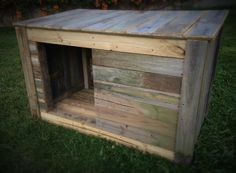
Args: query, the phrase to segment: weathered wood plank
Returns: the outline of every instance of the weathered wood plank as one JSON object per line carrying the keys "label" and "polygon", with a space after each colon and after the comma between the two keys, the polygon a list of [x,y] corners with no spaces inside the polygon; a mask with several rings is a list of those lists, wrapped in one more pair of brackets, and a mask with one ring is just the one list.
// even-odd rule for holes
{"label": "weathered wood plank", "polygon": [[155,15],[152,20],[146,21],[141,25],[140,25],[136,28],[128,29],[127,33],[142,34],[147,34],[152,35],[156,30],[164,25],[169,22],[173,20],[178,16],[180,16],[184,13],[180,11],[172,12],[174,11],[165,11],[160,13],[162,14],[155,17]]}
{"label": "weathered wood plank", "polygon": [[136,15],[130,16],[124,16],[125,18],[125,20],[119,21],[120,22],[114,21],[116,24],[106,28],[105,30],[106,32],[110,32],[114,31],[118,33],[121,33],[126,32],[127,28],[138,20],[140,20],[141,17],[143,20],[153,15],[153,13],[149,11],[141,11],[137,13],[134,14]]}
{"label": "weathered wood plank", "polygon": [[201,91],[199,104],[198,109],[198,113],[196,123],[195,142],[200,132],[201,126],[205,117],[207,113],[207,109],[209,98],[210,91],[211,87],[212,79],[214,76],[214,66],[216,65],[215,62],[217,58],[218,51],[217,51],[219,43],[219,35],[218,38],[209,42],[208,49],[207,57],[206,57],[204,70],[202,80]]}
{"label": "weathered wood plank", "polygon": [[56,113],[55,112],[51,112],[47,113],[43,112],[41,113],[42,119],[43,119],[52,123],[60,125],[65,127],[74,129],[86,134],[94,135],[118,142],[125,145],[136,148],[140,149],[140,150],[148,152],[153,154],[157,154],[163,157],[167,158],[171,160],[174,160],[174,152],[160,147],[147,144],[146,144],[142,142],[118,135],[98,129],[94,127],[92,127],[84,123],[78,122],[80,121],[75,121],[68,118],[60,115],[56,115]]}
{"label": "weathered wood plank", "polygon": [[[109,107],[122,112],[129,113],[136,115],[144,116],[151,119],[158,120],[162,122],[173,124],[177,124],[178,111],[174,108],[168,108],[163,106],[165,105],[157,105],[150,103],[146,100],[134,98],[127,96],[110,92],[109,91],[101,90],[97,90],[96,88],[94,98],[95,96],[95,106],[101,106],[109,108]],[[166,105],[164,106],[168,106],[170,105]]]}
{"label": "weathered wood plank", "polygon": [[116,134],[130,138],[136,140],[149,144],[156,146],[159,146],[166,149],[173,150],[174,148],[174,139],[169,137],[157,134],[158,133],[148,131],[141,129],[136,128],[129,125],[108,120],[100,118],[97,118],[96,121],[96,127],[103,130]]}
{"label": "weathered wood plank", "polygon": [[115,10],[108,13],[105,11],[97,11],[100,13],[90,14],[88,15],[83,18],[82,17],[80,22],[76,22],[79,20],[75,19],[76,20],[75,22],[71,21],[68,21],[61,24],[63,29],[78,28],[84,28],[84,27],[92,25],[98,23],[103,22],[105,20],[111,20],[116,17],[121,15],[124,12],[122,11],[115,11]]}
{"label": "weathered wood plank", "polygon": [[93,64],[96,65],[100,66],[113,67],[122,69],[135,70],[139,71],[155,73],[164,74],[175,76],[182,76],[183,70],[183,59],[170,58],[145,55],[130,53],[117,52],[111,51],[107,51],[95,49],[92,50],[93,54]]}
{"label": "weathered wood plank", "polygon": [[45,110],[47,110],[47,111],[52,108],[53,108],[53,100],[51,84],[49,73],[48,65],[47,61],[47,57],[45,47],[43,44],[34,43],[37,44],[38,54],[38,56],[40,64],[40,70],[42,77],[43,88],[44,92],[45,102]]}
{"label": "weathered wood plank", "polygon": [[85,89],[89,89],[89,85],[88,72],[88,67],[86,53],[86,49],[82,49],[82,60],[83,70],[84,84]]}
{"label": "weathered wood plank", "polygon": [[162,35],[174,35],[177,37],[181,37],[183,33],[201,17],[204,13],[205,12],[195,11],[187,11],[182,15],[180,15],[173,20],[167,23],[163,26],[162,27],[157,29],[154,33],[154,34],[159,36]]}
{"label": "weathered wood plank", "polygon": [[137,16],[137,12],[129,11],[124,11],[123,10],[122,15],[116,16],[110,19],[111,18],[105,19],[101,22],[97,22],[97,23],[86,26],[81,29],[83,31],[95,31],[99,32],[103,31],[108,28],[113,26],[123,21],[127,18],[135,16]]}
{"label": "weathered wood plank", "polygon": [[83,47],[99,49],[135,53],[152,55],[179,58],[183,58],[185,54],[185,46],[186,40],[173,40],[165,39],[165,40],[149,38],[139,37],[130,37],[126,36],[110,35],[91,33],[73,32],[53,30],[33,29],[27,29],[28,36],[30,40],[38,42],[43,42],[64,45]]}
{"label": "weathered wood plank", "polygon": [[120,69],[112,68],[97,66],[93,65],[93,69],[94,81],[99,80],[104,81],[132,86],[151,89],[156,90],[173,93],[179,94],[180,93],[181,83],[182,78],[173,76],[157,74],[144,72],[135,71]]}
{"label": "weathered wood plank", "polygon": [[27,26],[27,27],[31,26],[33,27],[40,26],[41,21],[42,22],[45,23],[43,22],[48,22],[52,20],[59,20],[57,19],[61,20],[59,19],[64,18],[67,16],[73,16],[75,14],[81,15],[80,12],[84,13],[87,10],[83,9],[77,9],[73,10],[62,12],[55,14],[53,14],[51,15],[38,18],[35,18],[19,22],[18,22],[13,25],[20,26]]}
{"label": "weathered wood plank", "polygon": [[[135,127],[141,129],[154,132],[161,135],[167,136],[173,138],[175,138],[176,132],[176,126],[172,124],[166,123],[164,123],[160,121],[148,118],[142,115],[137,115],[130,113],[125,113],[119,110],[115,110],[110,106],[113,103],[100,100],[97,99],[97,101],[101,101],[101,104],[97,102],[99,104],[95,106],[98,118],[100,118],[112,121],[117,122]],[[113,104],[113,105],[115,108],[117,104]],[[107,106],[106,104],[107,102]]]}
{"label": "weathered wood plank", "polygon": [[176,142],[176,159],[184,159],[178,162],[184,161],[182,162],[189,162],[191,159],[193,154],[194,146],[195,131],[197,115],[197,111],[199,103],[201,86],[202,79],[205,60],[206,58],[208,42],[207,41],[203,41],[189,40],[187,44],[186,54],[184,68],[183,79],[182,84],[180,101],[179,114],[177,129]]}
{"label": "weathered wood plank", "polygon": [[36,89],[34,80],[32,67],[30,53],[29,44],[27,36],[26,29],[22,27],[21,28],[17,27],[15,29],[18,42],[19,50],[20,50],[20,54],[22,65],[23,73],[24,71],[25,82],[27,93],[28,98],[31,112],[32,115],[36,116],[40,116],[39,107],[37,97]]}
{"label": "weathered wood plank", "polygon": [[226,18],[228,14],[228,11],[224,10],[225,11],[208,11],[205,16],[201,17],[201,19],[192,26],[189,30],[184,33],[184,37],[193,38],[191,39],[202,38],[215,38],[223,24],[223,23]]}
{"label": "weathered wood plank", "polygon": [[100,81],[97,81],[93,84],[95,85],[95,89],[100,89],[120,94],[129,96],[135,98],[148,100],[153,103],[159,104],[164,103],[177,106],[179,103],[179,95],[175,94],[164,93],[153,90],[141,88],[118,84]]}

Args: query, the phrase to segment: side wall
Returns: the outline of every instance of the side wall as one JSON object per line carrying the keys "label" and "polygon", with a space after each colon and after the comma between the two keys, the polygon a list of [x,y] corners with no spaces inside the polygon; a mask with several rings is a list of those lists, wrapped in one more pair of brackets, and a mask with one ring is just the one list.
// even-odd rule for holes
{"label": "side wall", "polygon": [[181,92],[179,108],[179,113],[177,129],[176,142],[176,162],[189,163],[191,162],[194,150],[194,145],[196,142],[198,136],[205,116],[207,112],[207,109],[211,84],[214,72],[216,58],[219,38],[215,40],[207,41],[192,40],[188,40],[186,50],[186,54],[184,62],[183,75],[182,85]]}
{"label": "side wall", "polygon": [[175,58],[162,57],[147,55],[99,50],[93,49],[93,69],[95,97],[95,105],[98,116],[96,120],[97,126],[100,129],[137,140],[142,142],[174,151],[175,145],[176,128],[178,116],[178,111],[179,97],[181,86],[183,67],[183,59]]}

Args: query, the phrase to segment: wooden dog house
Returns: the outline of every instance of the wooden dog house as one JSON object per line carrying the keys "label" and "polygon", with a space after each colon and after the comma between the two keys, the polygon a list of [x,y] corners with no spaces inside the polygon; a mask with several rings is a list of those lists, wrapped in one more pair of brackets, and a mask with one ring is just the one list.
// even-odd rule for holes
{"label": "wooden dog house", "polygon": [[220,32],[224,21],[227,15],[227,11],[113,11],[89,10],[80,9],[20,22],[15,24],[29,101],[32,114],[53,123],[78,130],[83,133],[100,136],[179,162],[190,162],[193,155],[194,148],[203,120],[207,113],[209,94],[215,67],[217,54],[219,48]]}

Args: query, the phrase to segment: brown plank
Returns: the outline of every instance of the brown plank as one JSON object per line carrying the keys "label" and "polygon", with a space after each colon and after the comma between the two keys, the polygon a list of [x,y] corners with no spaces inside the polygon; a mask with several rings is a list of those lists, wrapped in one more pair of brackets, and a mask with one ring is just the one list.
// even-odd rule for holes
{"label": "brown plank", "polygon": [[201,41],[189,40],[187,44],[186,54],[184,68],[184,72],[181,90],[180,104],[179,111],[179,115],[177,128],[176,143],[176,159],[184,159],[178,162],[184,161],[182,162],[190,162],[192,158],[194,148],[195,130],[196,125],[197,111],[199,103],[201,86],[204,65],[206,57],[208,42],[206,41]]}
{"label": "brown plank", "polygon": [[180,93],[181,81],[182,78],[173,76],[157,74],[144,72],[135,71],[127,70],[112,68],[97,66],[93,65],[93,73],[95,82],[98,80],[121,84],[138,87],[156,90],[173,93],[177,93],[178,94]]}
{"label": "brown plank", "polygon": [[51,84],[49,73],[48,65],[47,60],[46,52],[45,48],[43,44],[39,44],[37,45],[39,54],[38,54],[40,65],[40,71],[42,76],[43,88],[45,96],[45,103],[46,107],[44,108],[47,110],[52,109],[53,105],[53,100]]}
{"label": "brown plank", "polygon": [[18,42],[19,50],[20,50],[20,54],[22,65],[23,73],[24,71],[25,82],[27,93],[28,98],[31,112],[32,115],[36,116],[40,116],[39,107],[37,99],[36,87],[35,86],[34,80],[32,67],[31,60],[30,56],[29,43],[27,38],[26,29],[22,27],[21,28],[17,27],[15,29]]}
{"label": "brown plank", "polygon": [[135,70],[139,71],[155,73],[164,74],[175,76],[182,76],[183,70],[183,59],[169,58],[165,57],[161,57],[146,55],[136,54],[132,53],[128,53],[109,51],[94,49],[92,50],[93,54],[93,64],[96,65],[101,66],[112,67],[122,69]]}

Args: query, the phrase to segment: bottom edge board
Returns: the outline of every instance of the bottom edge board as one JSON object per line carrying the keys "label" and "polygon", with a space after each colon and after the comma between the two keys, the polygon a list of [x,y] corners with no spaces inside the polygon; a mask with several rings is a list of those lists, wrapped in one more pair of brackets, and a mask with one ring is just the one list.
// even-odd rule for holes
{"label": "bottom edge board", "polygon": [[172,151],[155,146],[147,144],[125,137],[118,135],[102,130],[90,126],[83,123],[82,123],[58,116],[53,113],[47,112],[41,112],[41,118],[46,121],[69,128],[73,129],[85,134],[92,135],[100,137],[117,142],[130,147],[136,148],[143,151],[153,154],[155,154],[173,161],[175,160],[175,153]]}

